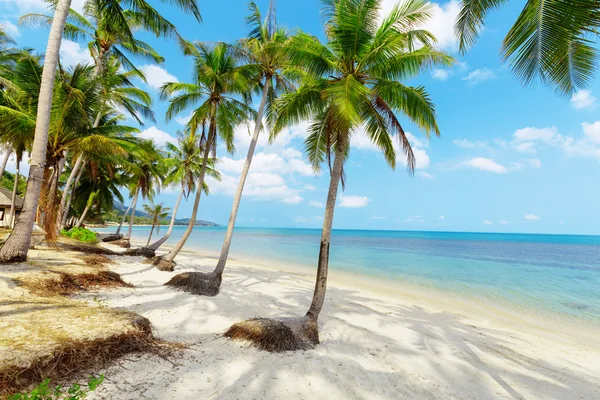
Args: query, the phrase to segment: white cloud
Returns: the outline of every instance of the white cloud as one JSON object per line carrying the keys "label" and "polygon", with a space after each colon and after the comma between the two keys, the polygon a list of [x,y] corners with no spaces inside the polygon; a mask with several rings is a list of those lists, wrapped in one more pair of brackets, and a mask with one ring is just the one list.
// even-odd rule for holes
{"label": "white cloud", "polygon": [[498,223],[502,225],[505,225],[509,223],[508,221],[504,220],[500,220]]}
{"label": "white cloud", "polygon": [[145,74],[146,79],[149,86],[155,89],[160,89],[165,83],[172,82],[179,82],[177,78],[173,75],[163,68],[157,65],[151,64],[143,65],[138,68]]}
{"label": "white cloud", "polygon": [[319,201],[310,201],[309,204],[311,207],[320,208],[324,208],[324,203]]}
{"label": "white cloud", "polygon": [[445,216],[439,216],[438,218],[441,220],[445,220]]}
{"label": "white cloud", "polygon": [[[418,138],[409,132],[406,132],[407,139],[411,145],[415,159],[415,169],[426,169],[430,163],[430,158],[425,150],[429,143]],[[359,150],[368,151],[380,151],[372,142],[368,137],[364,130],[361,129],[352,135],[351,142],[351,146]],[[396,135],[391,138],[396,154],[396,161],[403,165],[407,165],[406,157],[400,146],[399,141]]]}
{"label": "white cloud", "polygon": [[[282,176],[274,173],[261,173],[251,172],[248,176],[244,189],[244,197],[257,200],[272,201],[277,201],[289,204],[298,204],[304,200],[300,195],[300,190],[289,187]],[[234,196],[239,180],[239,176],[233,176],[222,174],[222,181],[217,181],[212,178],[207,178],[208,183],[212,193],[230,196]]]}
{"label": "white cloud", "polygon": [[586,122],[582,123],[582,129],[586,138],[595,143],[596,143],[600,144],[600,121],[597,121],[593,123],[588,123]]}
{"label": "white cloud", "polygon": [[411,215],[404,220],[404,222],[411,223],[424,223],[425,221],[425,220],[424,216],[420,215]]}
{"label": "white cloud", "polygon": [[446,81],[453,73],[452,70],[448,69],[434,69],[431,74],[431,75],[434,79],[442,81]]}
{"label": "white cloud", "polygon": [[351,196],[341,195],[340,198],[339,207],[346,208],[361,208],[367,206],[370,200],[365,196]]}
{"label": "white cloud", "polygon": [[593,96],[590,90],[579,90],[573,94],[570,101],[571,107],[577,110],[585,109],[590,108],[595,108],[597,98]]}
{"label": "white cloud", "polygon": [[416,175],[424,179],[431,180],[435,179],[434,175],[431,174],[427,172],[423,171],[418,171],[417,170]]}
{"label": "white cloud", "polygon": [[517,130],[514,134],[513,147],[521,152],[536,153],[538,144],[543,144],[560,149],[570,156],[592,157],[600,160],[600,120],[592,123],[586,122],[581,124],[583,135],[579,137],[561,135],[556,127],[539,128],[529,127]]}
{"label": "white cloud", "polygon": [[94,61],[86,47],[82,47],[79,43],[64,39],[61,44],[60,52],[61,62],[65,65],[88,64],[92,64]]}
{"label": "white cloud", "polygon": [[13,38],[16,38],[20,36],[20,33],[18,27],[11,22],[7,20],[4,20],[0,21],[0,27],[2,27],[7,34]]}
{"label": "white cloud", "polygon": [[43,12],[48,10],[49,5],[42,0],[0,0],[0,4],[6,4],[7,7],[15,8],[19,10],[20,13],[27,11],[29,12],[34,11],[41,11]]}
{"label": "white cloud", "polygon": [[305,184],[303,188],[304,190],[309,191],[315,191],[318,189],[313,185],[309,184]]}
{"label": "white cloud", "polygon": [[157,145],[162,146],[169,142],[176,143],[176,139],[167,133],[158,129],[154,126],[151,126],[140,133],[139,135],[145,139],[149,139],[154,141]]}
{"label": "white cloud", "polygon": [[534,168],[541,168],[542,164],[540,160],[538,159],[530,159],[528,160],[529,166],[530,166]]}
{"label": "white cloud", "polygon": [[185,126],[189,122],[192,117],[192,113],[190,113],[190,114],[182,116],[178,116],[174,118],[177,123]]}
{"label": "white cloud", "polygon": [[483,223],[485,225],[491,225],[495,224],[493,222],[488,220],[484,220]]}
{"label": "white cloud", "polygon": [[493,160],[488,158],[478,157],[463,162],[462,165],[473,168],[488,172],[503,174],[509,172],[508,168],[499,164]]}
{"label": "white cloud", "polygon": [[524,217],[525,220],[532,221],[539,221],[541,218],[538,216],[534,214],[525,214]]}
{"label": "white cloud", "polygon": [[550,142],[554,140],[558,135],[558,131],[556,127],[543,128],[525,127],[527,128],[518,129],[514,134],[514,139],[518,142],[527,142],[531,141],[540,140],[546,142]]}
{"label": "white cloud", "polygon": [[486,68],[476,69],[470,72],[467,76],[462,79],[467,81],[469,85],[475,85],[496,78],[495,72],[491,70]]}

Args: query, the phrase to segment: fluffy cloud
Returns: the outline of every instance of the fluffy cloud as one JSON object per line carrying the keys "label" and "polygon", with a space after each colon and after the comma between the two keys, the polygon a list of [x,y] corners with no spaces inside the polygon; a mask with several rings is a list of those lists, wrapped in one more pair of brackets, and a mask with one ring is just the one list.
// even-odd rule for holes
{"label": "fluffy cloud", "polygon": [[[289,204],[298,204],[304,200],[300,195],[300,190],[289,187],[282,176],[274,173],[251,173],[248,176],[244,189],[244,198],[249,198],[257,200],[274,201],[278,201]],[[234,196],[240,177],[223,174],[221,181],[217,181],[210,177],[207,180],[212,193],[230,196]]]}
{"label": "fluffy cloud", "polygon": [[570,101],[571,107],[577,110],[591,108],[595,108],[597,98],[593,96],[590,90],[580,90],[573,94]]}
{"label": "fluffy cloud", "polygon": [[0,26],[7,34],[13,38],[16,38],[20,36],[20,33],[18,27],[11,22],[7,20],[3,20],[1,21],[0,22]]}
{"label": "fluffy cloud", "polygon": [[178,82],[178,79],[163,68],[157,65],[152,64],[142,65],[139,69],[145,74],[146,79],[149,86],[155,89],[160,89],[165,83],[172,82]]}
{"label": "fluffy cloud", "polygon": [[476,69],[470,72],[467,76],[463,78],[469,85],[476,85],[483,82],[496,78],[495,72],[491,70],[486,68]]}
{"label": "fluffy cloud", "polygon": [[488,220],[484,220],[483,223],[485,225],[491,225],[495,224],[493,222]]}
{"label": "fluffy cloud", "polygon": [[190,113],[190,114],[182,116],[178,116],[174,118],[177,123],[185,126],[190,120],[192,116],[192,113]]}
{"label": "fluffy cloud", "polygon": [[411,215],[404,220],[404,222],[411,223],[424,223],[425,221],[425,217],[421,215]]}
{"label": "fluffy cloud", "polygon": [[458,147],[468,149],[477,149],[481,148],[482,149],[491,150],[490,146],[487,141],[473,141],[466,139],[457,139],[452,141],[452,143]]}
{"label": "fluffy cloud", "polygon": [[92,64],[94,61],[86,47],[82,47],[79,43],[64,39],[61,44],[60,53],[61,62],[66,65],[87,64]]}
{"label": "fluffy cloud", "polygon": [[437,80],[445,81],[453,74],[452,70],[446,69],[434,69],[431,74],[432,77]]}
{"label": "fluffy cloud", "polygon": [[310,201],[309,204],[311,207],[320,208],[324,208],[324,203],[319,201]]}
{"label": "fluffy cloud", "polygon": [[370,200],[365,196],[351,196],[341,195],[339,199],[339,207],[346,208],[362,208],[367,206]]}
{"label": "fluffy cloud", "polygon": [[539,221],[541,218],[538,216],[534,214],[525,214],[524,217],[525,220],[530,221]]}
{"label": "fluffy cloud", "polygon": [[502,165],[489,158],[478,157],[463,162],[462,165],[473,168],[488,172],[503,174],[509,172],[509,169]]}
{"label": "fluffy cloud", "polygon": [[427,172],[423,171],[418,171],[417,170],[416,175],[424,179],[431,180],[435,179],[435,177],[431,174]]}
{"label": "fluffy cloud", "polygon": [[529,127],[517,130],[514,134],[514,139],[512,144],[515,149],[522,152],[536,153],[539,143],[550,146],[563,150],[567,155],[574,156],[591,157],[600,159],[600,120],[592,123],[586,122],[581,124],[583,135],[579,137],[561,135],[556,127],[539,128]]}
{"label": "fluffy cloud", "polygon": [[[427,153],[426,150],[428,143],[418,138],[409,132],[405,133],[412,147],[415,158],[415,169],[426,169],[430,163],[430,158]],[[362,129],[353,134],[351,141],[351,146],[359,150],[370,151],[380,151],[368,137],[364,130]],[[400,146],[397,136],[393,136],[392,139],[393,144],[396,154],[396,161],[403,165],[407,165],[406,157]]]}
{"label": "fluffy cloud", "polygon": [[145,139],[149,139],[154,141],[157,145],[162,146],[169,142],[176,143],[176,139],[167,133],[158,129],[154,125],[144,130],[139,135]]}

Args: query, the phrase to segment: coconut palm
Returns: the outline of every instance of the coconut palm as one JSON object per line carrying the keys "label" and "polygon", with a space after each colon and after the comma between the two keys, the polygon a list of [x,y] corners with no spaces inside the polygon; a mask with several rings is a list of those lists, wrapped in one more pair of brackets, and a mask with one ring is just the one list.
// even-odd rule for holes
{"label": "coconut palm", "polygon": [[158,235],[160,228],[160,222],[169,215],[170,208],[164,207],[164,203],[157,203],[159,204],[150,203],[150,205],[146,204],[143,205],[143,209],[149,216],[152,220],[152,225],[151,229],[146,246],[148,246],[152,237],[155,226],[158,226],[157,231]]}
{"label": "coconut palm", "polygon": [[[598,53],[597,40],[600,29],[600,3],[596,0],[527,0],[520,14],[502,42],[501,53],[503,61],[508,62],[514,74],[526,85],[538,80],[556,90],[559,94],[568,95],[575,90],[587,87],[598,66]],[[461,52],[465,52],[474,45],[483,27],[487,14],[505,4],[507,0],[461,0],[461,9],[454,28],[458,37]]]}
{"label": "coconut palm", "polygon": [[250,71],[237,65],[235,55],[230,46],[220,43],[213,46],[197,43],[194,53],[195,64],[194,83],[166,83],[161,90],[163,100],[172,96],[166,115],[167,121],[196,104],[187,127],[191,134],[196,135],[200,129],[199,140],[204,149],[194,204],[189,224],[181,239],[165,257],[160,257],[155,260],[155,265],[164,270],[172,270],[174,265],[173,260],[183,247],[195,225],[199,205],[210,153],[216,154],[217,135],[221,138],[230,153],[234,150],[233,140],[234,130],[236,126],[255,114],[253,110],[244,102],[238,98],[247,93],[250,83]]}
{"label": "coconut palm", "polygon": [[[26,259],[41,190],[46,160],[46,146],[48,139],[48,130],[52,101],[53,90],[59,51],[66,21],[69,14],[71,0],[58,0],[56,3],[47,46],[37,111],[35,139],[33,143],[27,190],[23,205],[22,211],[13,231],[0,251],[0,262],[18,262]],[[123,1],[113,0],[106,0],[98,3],[97,9],[102,11],[106,21],[121,20],[121,26],[126,23],[121,5],[128,7],[134,12],[141,12],[143,19],[147,17],[150,24],[153,15],[157,15],[154,9],[144,0],[127,0]],[[173,4],[194,15],[197,19],[201,18],[196,0],[162,0],[165,2]],[[87,0],[86,7],[91,0]]]}
{"label": "coconut palm", "polygon": [[293,86],[287,79],[285,75],[286,69],[290,69],[285,52],[285,47],[288,37],[286,30],[276,28],[274,2],[271,0],[268,18],[263,21],[259,10],[255,3],[250,3],[249,7],[251,15],[246,19],[251,30],[249,37],[241,41],[240,50],[249,65],[253,67],[258,71],[257,79],[259,83],[258,87],[263,93],[254,124],[254,130],[234,198],[231,212],[221,253],[216,267],[205,286],[209,292],[214,294],[218,293],[222,275],[226,265],[234,230],[236,218],[244,188],[262,126],[262,122],[265,111],[269,119],[273,114],[274,102],[282,92],[290,91]]}
{"label": "coconut palm", "polygon": [[[429,33],[415,28],[429,17],[429,6],[421,0],[409,0],[394,7],[389,15],[380,20],[381,0],[339,0],[324,2],[325,29],[328,41],[324,45],[315,37],[300,33],[292,39],[289,49],[291,60],[305,66],[308,76],[296,92],[283,95],[279,101],[278,113],[273,132],[277,133],[286,126],[308,118],[311,123],[305,143],[307,157],[317,172],[323,162],[333,159],[322,231],[315,288],[310,308],[304,318],[283,320],[258,319],[239,323],[232,326],[225,335],[234,338],[250,339],[261,348],[280,351],[312,347],[319,342],[317,321],[324,302],[327,282],[330,240],[336,199],[345,161],[349,155],[351,136],[360,130],[381,150],[387,163],[394,169],[396,162],[396,147],[403,151],[410,173],[414,168],[414,154],[397,114],[403,114],[428,135],[432,132],[439,134],[433,104],[424,88],[407,86],[399,81],[415,76],[423,69],[436,65],[449,65],[453,61],[450,57],[432,48],[433,36]],[[281,334],[290,334],[294,340],[279,340]]]}
{"label": "coconut palm", "polygon": [[[177,145],[170,142],[166,144],[167,156],[164,161],[167,170],[163,186],[180,185],[180,191],[174,207],[169,226],[165,235],[151,245],[147,246],[149,250],[156,251],[161,245],[167,241],[173,230],[178,209],[183,196],[187,199],[190,193],[194,191],[196,187],[196,180],[201,172],[202,166],[202,159],[203,149],[198,140],[198,136],[190,134],[187,135],[180,131],[177,134]],[[215,159],[210,158],[208,163],[206,173],[215,179],[220,181],[220,174],[214,169]],[[210,194],[208,185],[204,182],[203,190],[206,195]]]}

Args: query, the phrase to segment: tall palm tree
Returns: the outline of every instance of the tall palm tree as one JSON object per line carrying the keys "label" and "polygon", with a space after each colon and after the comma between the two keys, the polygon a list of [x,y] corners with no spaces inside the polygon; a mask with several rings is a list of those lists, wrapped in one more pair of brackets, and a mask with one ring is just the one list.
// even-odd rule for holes
{"label": "tall palm tree", "polygon": [[[412,149],[397,114],[403,114],[426,133],[439,133],[433,104],[424,88],[408,86],[400,82],[433,65],[449,65],[453,61],[450,57],[432,48],[433,35],[415,28],[429,16],[429,6],[423,0],[410,0],[394,7],[389,15],[380,20],[381,0],[338,0],[324,2],[325,29],[328,41],[324,44],[314,37],[301,32],[291,40],[290,55],[292,60],[304,66],[309,76],[295,92],[281,96],[274,133],[293,123],[306,119],[312,122],[305,142],[307,157],[318,172],[323,162],[333,159],[321,238],[316,281],[312,302],[306,316],[297,320],[278,321],[261,319],[235,324],[226,334],[231,337],[248,339],[254,337],[255,344],[265,346],[265,342],[274,339],[283,331],[296,335],[296,341],[280,341],[285,350],[311,347],[318,343],[318,319],[325,297],[328,271],[330,240],[338,187],[344,171],[344,163],[349,155],[351,135],[363,129],[369,138],[382,152],[387,163],[394,169],[396,162],[395,139],[406,158],[409,172],[414,170],[415,161]],[[423,46],[417,50],[417,41]]]}
{"label": "tall palm tree", "polygon": [[158,235],[160,228],[160,222],[169,215],[170,208],[164,207],[164,203],[160,203],[156,204],[152,203],[150,205],[146,204],[142,205],[144,210],[152,219],[152,225],[151,229],[146,246],[148,246],[152,237],[155,226],[158,226],[157,233]]}
{"label": "tall palm tree", "polygon": [[[598,52],[597,41],[600,30],[600,3],[596,0],[527,0],[520,14],[502,42],[501,54],[503,61],[508,62],[514,74],[526,85],[538,80],[556,90],[559,94],[568,95],[575,90],[587,87],[598,67]],[[488,13],[504,5],[508,0],[461,0],[461,9],[454,29],[459,40],[460,50],[463,53],[473,46],[481,31]]]}
{"label": "tall palm tree", "polygon": [[247,94],[250,83],[251,71],[237,66],[235,55],[230,46],[223,43],[219,43],[213,46],[197,43],[194,53],[195,64],[194,83],[166,83],[161,90],[161,96],[165,99],[172,96],[166,115],[167,121],[194,105],[198,106],[193,112],[187,128],[194,135],[201,129],[199,140],[204,149],[204,153],[202,157],[202,167],[199,175],[195,199],[189,225],[182,237],[166,256],[157,258],[154,263],[162,270],[172,270],[174,266],[173,260],[183,247],[190,235],[195,225],[199,205],[206,172],[211,153],[216,154],[217,135],[221,137],[230,153],[234,150],[233,140],[234,130],[236,126],[255,114],[245,102],[239,100],[240,96]]}
{"label": "tall palm tree", "polygon": [[[189,194],[195,190],[196,186],[196,180],[200,173],[202,168],[202,159],[203,149],[198,140],[198,136],[191,134],[187,135],[179,131],[177,134],[177,145],[170,142],[166,144],[167,153],[168,155],[164,162],[167,170],[164,182],[164,186],[176,185],[180,185],[180,191],[173,210],[169,226],[165,235],[151,245],[147,246],[149,250],[155,251],[168,240],[173,230],[177,213],[182,197],[188,198]],[[214,169],[215,159],[209,159],[206,173],[215,179],[220,181],[220,174]],[[203,192],[208,196],[209,190],[208,185],[204,182]]]}
{"label": "tall palm tree", "polygon": [[[31,240],[31,236],[42,185],[46,159],[46,147],[55,75],[58,62],[58,56],[66,22],[70,10],[71,0],[58,0],[52,22],[45,56],[45,60],[37,111],[35,139],[33,143],[27,190],[19,220],[10,236],[0,250],[0,262],[16,262],[25,260]],[[149,25],[157,13],[145,0],[105,0],[97,2],[98,8],[107,21],[121,21],[120,26],[126,24],[124,10],[121,5],[128,7],[133,12],[141,13],[139,20],[146,19]],[[164,2],[173,4],[200,19],[199,9],[196,0],[161,0]],[[87,0],[85,9],[94,0]]]}
{"label": "tall palm tree", "polygon": [[236,218],[244,188],[262,126],[263,117],[266,111],[269,121],[273,115],[274,103],[281,93],[291,90],[293,86],[285,76],[286,69],[292,69],[285,54],[285,47],[288,37],[286,30],[276,28],[275,17],[274,0],[271,0],[267,19],[263,21],[259,10],[255,3],[250,3],[249,7],[251,14],[246,20],[251,30],[249,37],[241,41],[240,50],[248,63],[258,71],[257,79],[259,83],[258,87],[263,93],[254,124],[254,130],[233,202],[229,221],[221,253],[216,267],[205,286],[212,295],[218,293],[229,252],[232,240]]}
{"label": "tall palm tree", "polygon": [[58,0],[56,7],[47,45],[38,102],[35,132],[35,139],[32,146],[31,161],[27,188],[20,216],[12,232],[0,250],[0,262],[19,262],[26,260],[34,223],[43,180],[46,160],[46,146],[48,138],[48,133],[56,68],[58,64],[59,52],[66,19],[70,8],[71,0]]}

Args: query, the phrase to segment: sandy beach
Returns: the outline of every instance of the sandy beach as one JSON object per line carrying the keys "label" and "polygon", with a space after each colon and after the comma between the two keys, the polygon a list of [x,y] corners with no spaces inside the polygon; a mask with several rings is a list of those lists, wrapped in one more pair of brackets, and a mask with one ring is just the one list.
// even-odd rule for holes
{"label": "sandy beach", "polygon": [[[235,259],[228,264],[220,295],[213,298],[195,296],[162,286],[174,274],[157,270],[139,258],[115,257],[117,263],[110,267],[135,288],[119,288],[86,293],[77,296],[109,307],[130,310],[150,319],[156,335],[166,340],[182,342],[189,346],[177,357],[169,361],[150,355],[130,355],[101,371],[107,379],[89,399],[277,399],[281,398],[416,399],[589,399],[600,398],[600,351],[598,329],[543,319],[522,318],[514,313],[446,297],[434,291],[373,282],[332,271],[325,307],[319,321],[321,344],[311,351],[271,354],[222,337],[222,333],[234,322],[258,316],[277,317],[303,314],[310,301],[314,278],[310,272],[253,265]],[[213,269],[216,260],[187,252],[179,258],[176,272]]]}

